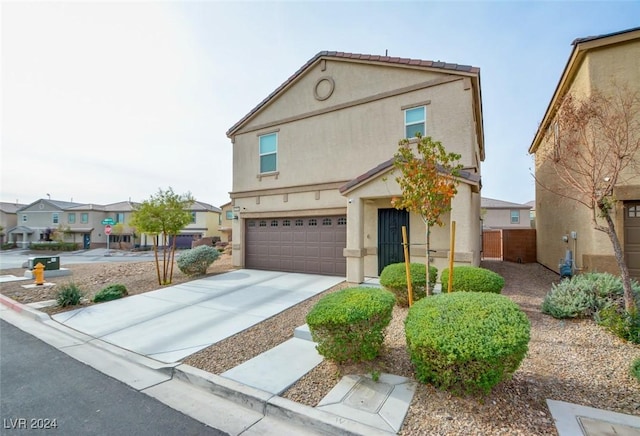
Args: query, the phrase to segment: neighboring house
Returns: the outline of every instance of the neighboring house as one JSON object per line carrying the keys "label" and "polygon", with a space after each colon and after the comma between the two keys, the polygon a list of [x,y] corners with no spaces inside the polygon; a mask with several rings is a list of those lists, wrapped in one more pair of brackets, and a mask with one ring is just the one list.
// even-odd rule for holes
{"label": "neighboring house", "polygon": [[52,236],[56,230],[61,230],[66,227],[64,214],[65,210],[81,205],[78,203],[46,199],[40,199],[30,204],[24,206],[16,210],[17,218],[17,226],[12,228],[7,231],[7,235],[8,241],[15,243],[18,247],[25,248],[32,242],[51,240]]}
{"label": "neighboring house", "polygon": [[221,218],[221,222],[219,230],[222,235],[222,241],[228,243],[232,242],[232,228],[234,217],[232,202],[228,202],[220,207],[222,211]]}
{"label": "neighboring house", "polygon": [[0,244],[4,243],[6,239],[5,237],[8,231],[16,227],[18,222],[17,213],[18,210],[27,205],[16,203],[0,202]]}
{"label": "neighboring house", "polygon": [[412,261],[424,262],[426,228],[421,218],[392,208],[390,200],[402,194],[392,171],[392,159],[401,138],[415,138],[416,131],[442,142],[447,151],[461,154],[464,168],[452,211],[444,216],[445,227],[432,229],[431,241],[435,265],[442,270],[449,253],[450,221],[457,222],[455,261],[459,264],[478,265],[480,260],[480,168],[485,156],[479,68],[469,66],[411,59],[321,51],[226,132],[233,145],[233,190],[231,194],[234,215],[233,226],[233,265],[241,267],[347,276],[347,281],[358,283],[369,277],[377,277],[386,264],[403,261],[401,226],[408,226]]}
{"label": "neighboring house", "polygon": [[531,205],[513,203],[500,200],[482,197],[481,199],[482,219],[483,229],[527,228],[531,228],[531,222],[530,215]]}
{"label": "neighboring house", "polygon": [[210,237],[214,239],[221,240],[221,233],[219,228],[221,223],[221,216],[222,212],[220,208],[200,201],[194,201],[190,209],[191,217],[191,223],[184,228],[176,238],[176,248],[191,248],[192,241],[200,239],[204,237]]}
{"label": "neighboring house", "polygon": [[525,205],[530,207],[530,211],[529,215],[532,229],[536,227],[535,217],[536,218],[535,204],[535,200],[533,200],[526,203],[525,204]]}
{"label": "neighboring house", "polygon": [[[547,185],[557,185],[557,178],[549,171],[545,171],[547,161],[543,157],[546,151],[551,149],[557,141],[562,141],[562,133],[555,128],[557,110],[564,97],[570,92],[578,97],[590,95],[594,92],[610,95],[618,90],[617,86],[629,86],[629,92],[640,92],[640,27],[605,35],[578,39],[573,42],[573,49],[538,130],[529,149],[535,155],[536,177]],[[536,217],[538,262],[554,270],[558,269],[559,260],[563,259],[567,249],[572,249],[577,268],[584,271],[605,271],[619,274],[611,242],[605,233],[594,230],[590,218],[590,211],[585,207],[573,201],[557,195],[536,185]],[[625,254],[625,260],[633,277],[640,278],[640,174],[630,168],[626,174],[622,174],[613,190],[613,196],[616,201],[612,217]],[[640,161],[640,154],[635,161]]]}

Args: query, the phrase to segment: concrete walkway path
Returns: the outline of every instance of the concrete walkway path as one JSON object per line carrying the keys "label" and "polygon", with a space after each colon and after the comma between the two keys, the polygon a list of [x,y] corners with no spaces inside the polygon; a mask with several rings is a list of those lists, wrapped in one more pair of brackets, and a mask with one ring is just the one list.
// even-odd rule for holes
{"label": "concrete walkway path", "polygon": [[51,316],[55,321],[95,338],[165,363],[174,363],[198,351],[250,327],[342,282],[344,278],[315,275],[252,270],[243,269],[121,299],[58,314]]}

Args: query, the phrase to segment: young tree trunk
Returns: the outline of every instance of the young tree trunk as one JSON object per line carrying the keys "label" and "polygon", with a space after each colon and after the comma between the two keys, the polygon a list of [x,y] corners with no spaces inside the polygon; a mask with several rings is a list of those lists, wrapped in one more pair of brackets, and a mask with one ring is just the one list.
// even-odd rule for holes
{"label": "young tree trunk", "polygon": [[153,247],[157,274],[159,285],[162,285],[160,270],[159,266],[158,249],[158,235],[154,235],[152,239],[153,243]]}
{"label": "young tree trunk", "polygon": [[426,295],[429,296],[431,295],[431,289],[429,281],[429,277],[430,255],[430,228],[429,224],[425,223],[426,225]]}
{"label": "young tree trunk", "polygon": [[175,259],[176,241],[176,235],[174,235],[172,243],[172,248],[170,258],[170,268],[169,283],[173,282],[172,281],[174,263]]}
{"label": "young tree trunk", "polygon": [[623,286],[623,293],[625,308],[626,312],[630,313],[633,311],[637,310],[631,286],[631,280],[627,266],[625,262],[622,248],[616,232],[614,223],[606,209],[600,206],[603,215],[607,223],[607,228],[606,232],[610,239],[614,249],[614,253],[616,261],[621,273],[621,278]]}

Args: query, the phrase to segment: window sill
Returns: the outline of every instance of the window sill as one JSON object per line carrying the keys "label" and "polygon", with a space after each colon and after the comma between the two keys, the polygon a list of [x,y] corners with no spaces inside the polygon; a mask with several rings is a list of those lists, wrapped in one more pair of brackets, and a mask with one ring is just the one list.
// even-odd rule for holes
{"label": "window sill", "polygon": [[256,176],[259,181],[260,181],[265,177],[273,177],[276,179],[278,179],[279,173],[278,171],[273,171],[275,172],[261,173]]}

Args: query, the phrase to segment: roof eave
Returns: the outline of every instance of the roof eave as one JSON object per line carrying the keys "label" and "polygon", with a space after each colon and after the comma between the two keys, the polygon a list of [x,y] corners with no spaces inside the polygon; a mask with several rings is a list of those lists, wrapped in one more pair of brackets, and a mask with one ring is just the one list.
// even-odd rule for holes
{"label": "roof eave", "polygon": [[585,56],[588,51],[597,48],[629,41],[640,37],[640,27],[611,34],[581,39],[577,39],[573,41],[574,47],[565,67],[551,100],[546,110],[542,121],[539,126],[535,136],[528,150],[529,154],[535,153],[541,143],[548,125],[555,115],[560,102],[567,92],[570,87]]}

